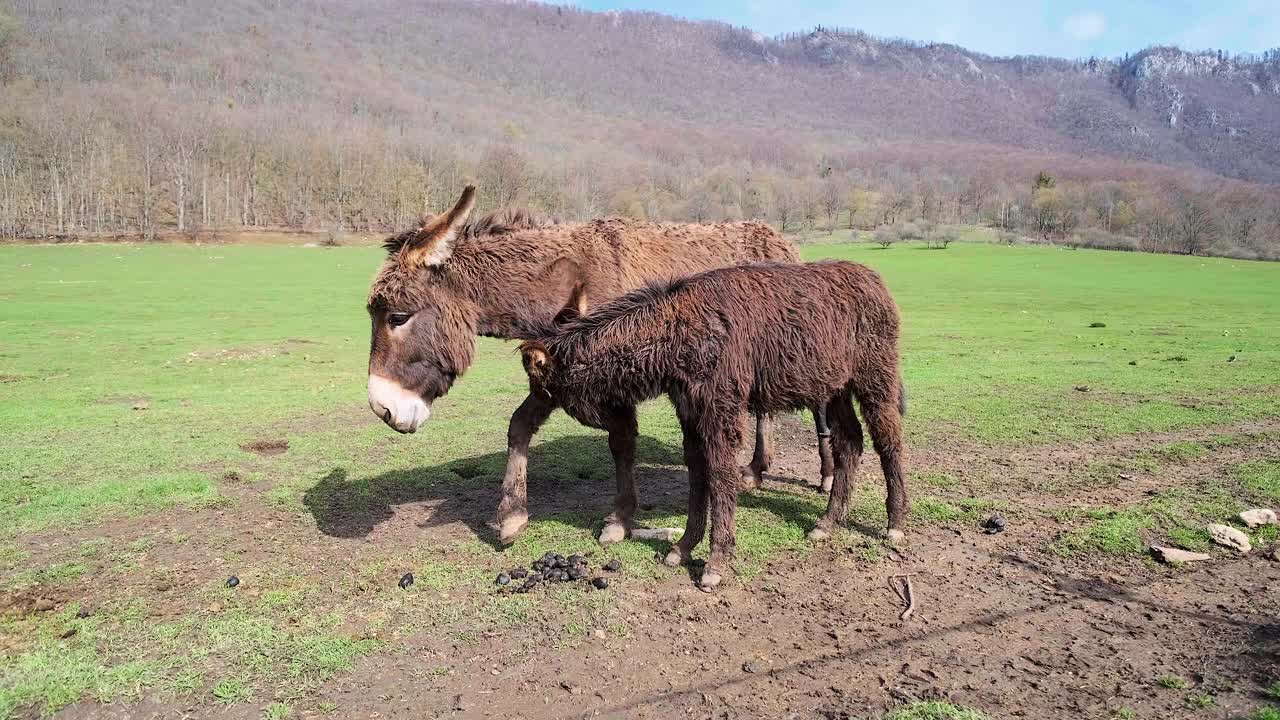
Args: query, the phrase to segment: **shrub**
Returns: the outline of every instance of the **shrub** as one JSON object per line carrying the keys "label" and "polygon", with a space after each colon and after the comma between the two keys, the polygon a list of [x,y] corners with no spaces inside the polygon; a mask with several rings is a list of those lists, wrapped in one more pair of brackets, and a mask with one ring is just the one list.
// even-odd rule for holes
{"label": "shrub", "polygon": [[882,227],[875,230],[873,234],[873,241],[881,246],[882,248],[887,249],[898,239],[898,234],[886,227]]}
{"label": "shrub", "polygon": [[939,249],[946,249],[950,243],[958,240],[958,235],[954,230],[947,228],[937,228],[929,231],[926,237],[927,243],[930,248]]}

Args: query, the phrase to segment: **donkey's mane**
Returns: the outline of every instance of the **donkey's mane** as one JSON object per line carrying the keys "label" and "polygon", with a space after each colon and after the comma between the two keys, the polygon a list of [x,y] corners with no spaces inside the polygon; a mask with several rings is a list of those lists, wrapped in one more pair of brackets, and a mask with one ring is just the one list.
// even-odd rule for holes
{"label": "donkey's mane", "polygon": [[[461,229],[457,239],[470,239],[483,236],[506,234],[522,230],[538,228],[561,224],[561,219],[526,208],[503,208],[467,222]],[[416,236],[419,228],[429,223],[435,216],[430,214],[424,217],[417,228],[398,233],[384,241],[383,246],[390,253],[397,252]]]}

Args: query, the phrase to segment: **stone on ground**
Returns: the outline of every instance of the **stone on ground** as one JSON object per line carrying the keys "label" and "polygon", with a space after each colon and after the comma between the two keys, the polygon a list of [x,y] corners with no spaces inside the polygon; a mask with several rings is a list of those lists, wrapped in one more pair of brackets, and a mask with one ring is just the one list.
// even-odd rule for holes
{"label": "stone on ground", "polygon": [[1252,509],[1244,511],[1239,514],[1240,519],[1250,528],[1260,527],[1266,525],[1274,525],[1278,524],[1277,515],[1272,509]]}
{"label": "stone on ground", "polygon": [[1225,525],[1215,524],[1210,524],[1207,528],[1211,538],[1217,544],[1237,550],[1241,554],[1248,554],[1252,548],[1248,537],[1241,531]]}
{"label": "stone on ground", "polygon": [[1152,545],[1150,549],[1157,559],[1165,563],[1173,564],[1209,560],[1211,556],[1207,554],[1192,552],[1176,548]]}

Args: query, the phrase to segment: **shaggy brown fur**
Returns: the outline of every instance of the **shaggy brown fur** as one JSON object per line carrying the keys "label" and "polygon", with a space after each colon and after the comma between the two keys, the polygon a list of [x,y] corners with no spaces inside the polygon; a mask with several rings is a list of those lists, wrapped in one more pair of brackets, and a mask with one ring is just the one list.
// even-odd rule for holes
{"label": "shaggy brown fur", "polygon": [[[475,191],[469,187],[451,212],[425,219],[421,227],[387,240],[388,257],[371,288],[367,304],[373,322],[369,372],[390,379],[429,403],[443,395],[472,362],[477,334],[507,339],[529,339],[552,319],[575,283],[587,287],[593,300],[607,300],[654,281],[721,266],[762,261],[798,262],[793,245],[764,224],[749,222],[696,225],[662,224],[610,218],[579,224],[560,224],[523,211],[504,211],[467,223]],[[529,396],[513,414],[508,432],[509,456],[497,518],[502,542],[512,541],[526,523],[526,457],[530,439],[556,407],[543,396]],[[628,530],[636,501],[630,461],[635,449],[624,438],[634,433],[633,424],[618,427],[610,440],[617,465],[617,507],[601,540],[614,541]],[[758,422],[756,455],[744,474],[756,482],[769,462],[769,438],[763,417]],[[823,475],[831,474],[829,454],[823,459]]]}
{"label": "shaggy brown fur", "polygon": [[836,470],[828,507],[811,536],[821,538],[847,515],[850,487],[863,447],[863,434],[850,400],[857,398],[880,458],[887,485],[888,525],[892,541],[903,538],[906,508],[901,417],[905,407],[899,371],[899,314],[879,275],[865,266],[842,261],[805,265],[758,265],[720,269],[633,292],[578,317],[573,302],[558,318],[562,324],[521,347],[532,391],[549,395],[574,418],[590,426],[607,428],[632,422],[636,404],[664,393],[671,397],[682,425],[690,483],[689,512],[685,534],[667,559],[673,564],[685,562],[704,535],[708,500],[711,513],[711,553],[701,582],[704,588],[714,587],[720,580],[734,549],[734,513],[738,489],[733,464],[742,433],[738,419],[747,409],[759,415],[825,405],[831,423]]}

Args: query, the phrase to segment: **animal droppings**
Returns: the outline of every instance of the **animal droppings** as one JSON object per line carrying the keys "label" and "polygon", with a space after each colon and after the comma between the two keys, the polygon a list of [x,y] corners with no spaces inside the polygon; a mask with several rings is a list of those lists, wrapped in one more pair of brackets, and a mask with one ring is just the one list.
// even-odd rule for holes
{"label": "animal droppings", "polygon": [[523,567],[518,567],[513,569],[508,573],[510,578],[515,579],[522,579],[528,576],[528,571]]}
{"label": "animal droppings", "polygon": [[1102,322],[1093,322],[1088,326],[1091,328],[1105,328],[1106,324]]}
{"label": "animal droppings", "polygon": [[[524,567],[517,567],[507,572],[499,574],[496,583],[501,591],[523,593],[531,591],[540,583],[556,583],[575,582],[590,579],[589,561],[583,554],[573,554],[566,556],[549,550],[531,563],[532,572],[527,571]],[[524,579],[523,583],[516,587],[504,589],[514,579]],[[620,565],[615,561],[611,564],[615,571]]]}
{"label": "animal droppings", "polygon": [[412,573],[405,573],[400,579],[398,584],[401,589],[406,589],[413,585],[414,581],[414,577]]}
{"label": "animal droppings", "polygon": [[620,570],[620,561],[616,558],[611,560],[603,566],[603,570],[610,572],[616,572]]}
{"label": "animal droppings", "polygon": [[1006,521],[1001,514],[995,514],[988,518],[982,525],[986,534],[996,534],[1004,531],[1006,527]]}
{"label": "animal droppings", "polygon": [[499,573],[495,581],[497,585],[502,586],[508,585],[511,581],[511,576],[504,572],[505,573]]}
{"label": "animal droppings", "polygon": [[603,590],[608,588],[609,582],[607,578],[603,577],[595,577],[591,582],[593,587],[599,590]]}
{"label": "animal droppings", "polygon": [[234,588],[238,586],[240,582],[239,578],[235,575],[231,575],[225,582],[225,586],[229,588]]}

